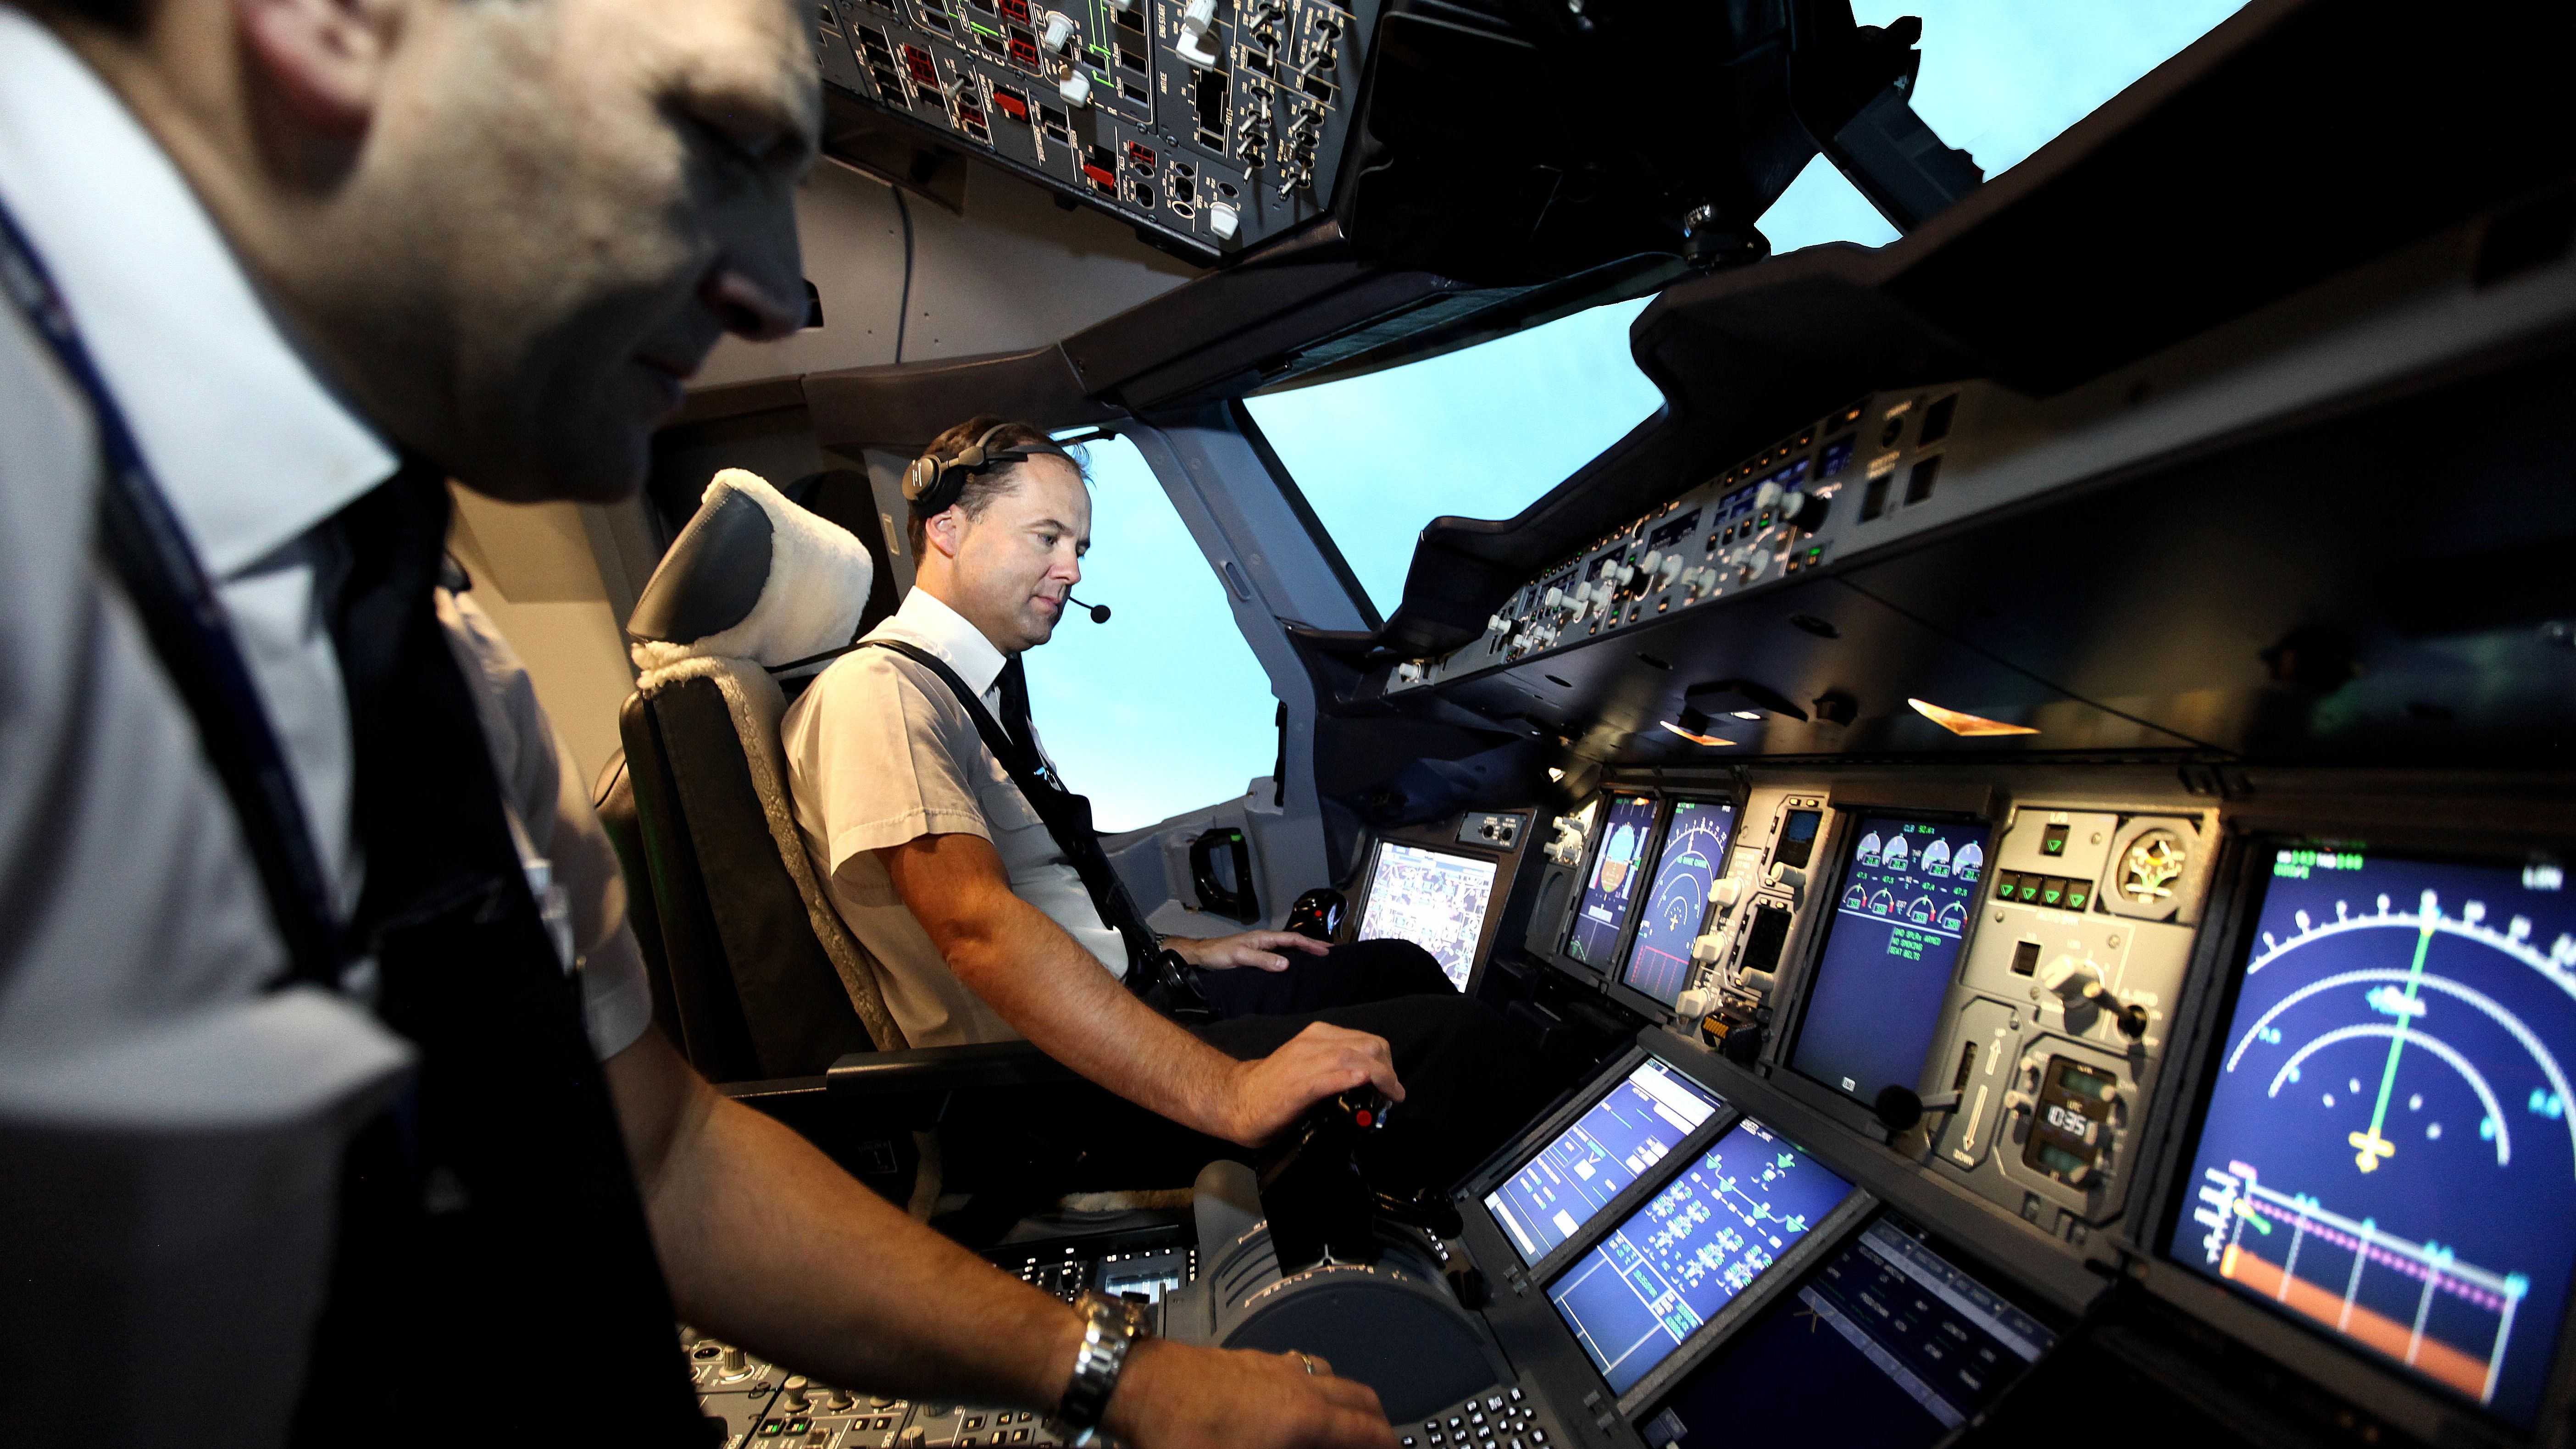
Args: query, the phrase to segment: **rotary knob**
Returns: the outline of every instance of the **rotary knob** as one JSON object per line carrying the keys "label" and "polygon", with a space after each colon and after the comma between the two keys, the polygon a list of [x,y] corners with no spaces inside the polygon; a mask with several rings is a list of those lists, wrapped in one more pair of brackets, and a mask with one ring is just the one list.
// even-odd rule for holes
{"label": "rotary knob", "polygon": [[[1059,95],[1069,107],[1079,108],[1086,105],[1092,88],[1092,83],[1087,73],[1077,64],[1068,67],[1058,84]],[[1211,215],[1215,211],[1223,208],[1211,207]],[[1222,234],[1230,235],[1230,231]]]}
{"label": "rotary knob", "polygon": [[1041,38],[1042,48],[1051,53],[1061,53],[1072,34],[1073,24],[1071,18],[1059,12],[1050,14],[1046,22]]}

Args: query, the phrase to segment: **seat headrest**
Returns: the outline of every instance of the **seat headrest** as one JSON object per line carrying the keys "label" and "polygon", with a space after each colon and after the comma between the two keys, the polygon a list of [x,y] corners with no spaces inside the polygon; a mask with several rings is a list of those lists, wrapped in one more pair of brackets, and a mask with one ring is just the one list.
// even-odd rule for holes
{"label": "seat headrest", "polygon": [[638,668],[651,671],[695,656],[747,659],[772,668],[832,650],[852,642],[873,581],[873,564],[867,549],[848,531],[798,506],[754,473],[728,468],[712,477],[698,510],[670,548],[641,594],[627,629]]}

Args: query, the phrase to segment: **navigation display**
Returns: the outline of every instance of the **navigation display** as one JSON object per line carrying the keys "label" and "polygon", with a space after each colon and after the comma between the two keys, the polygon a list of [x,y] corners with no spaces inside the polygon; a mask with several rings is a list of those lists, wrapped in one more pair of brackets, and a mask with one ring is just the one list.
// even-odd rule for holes
{"label": "navigation display", "polygon": [[1648,797],[1612,793],[1587,881],[1565,947],[1566,956],[1599,969],[1607,967],[1615,951],[1639,880],[1641,861],[1649,845],[1655,803]]}
{"label": "navigation display", "polygon": [[1837,1449],[1926,1449],[1987,1407],[2056,1341],[2053,1331],[1940,1254],[1904,1220],[1888,1214],[1855,1238],[1791,1296],[1782,1299],[1679,1388],[1643,1427],[1646,1444],[1770,1443],[1835,1445]]}
{"label": "navigation display", "polygon": [[1637,928],[1619,977],[1621,983],[1670,1007],[1687,986],[1691,970],[1690,949],[1707,911],[1710,890],[1724,864],[1735,817],[1733,804],[1680,800],[1674,804],[1644,897]]}
{"label": "navigation display", "polygon": [[1865,816],[1858,823],[1859,836],[1815,970],[1813,988],[1791,1063],[1799,1072],[1866,1103],[1890,1085],[1914,1088],[1931,1041],[1985,867],[1988,831],[1982,824]]}
{"label": "navigation display", "polygon": [[1533,1264],[1578,1232],[1593,1215],[1707,1121],[1722,1103],[1714,1094],[1651,1057],[1629,1073],[1502,1186],[1486,1196],[1484,1205],[1513,1241],[1525,1264]]}
{"label": "navigation display", "polygon": [[1380,846],[1356,940],[1408,939],[1428,950],[1457,989],[1464,991],[1472,972],[1497,871],[1496,862],[1385,841]]}
{"label": "navigation display", "polygon": [[1662,1190],[1568,1269],[1549,1289],[1550,1300],[1614,1392],[1623,1394],[1654,1370],[1697,1329],[1850,1195],[1852,1186],[1749,1117],[1724,1134]]}
{"label": "navigation display", "polygon": [[2168,1252],[2178,1261],[2313,1329],[2527,1426],[2533,1419],[2551,1363],[2576,1253],[2576,1092],[2576,911],[2556,864],[2484,866],[2288,844],[2275,849],[2231,1017],[2218,1041],[2210,1095]]}

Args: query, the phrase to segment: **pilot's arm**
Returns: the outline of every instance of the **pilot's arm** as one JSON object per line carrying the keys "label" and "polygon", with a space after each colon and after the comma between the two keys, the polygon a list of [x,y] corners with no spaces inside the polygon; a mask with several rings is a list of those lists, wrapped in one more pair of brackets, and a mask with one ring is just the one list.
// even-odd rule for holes
{"label": "pilot's arm", "polygon": [[[622,1046],[604,1068],[665,1277],[684,1320],[827,1382],[895,1395],[1054,1409],[1068,1385],[1083,1324],[1069,1305],[994,1268],[868,1191],[790,1129],[713,1091],[648,1024],[650,1011],[612,847],[552,735],[523,668],[468,598],[440,594],[439,611],[475,691],[499,778],[532,853],[546,857],[562,889],[594,1037]],[[1132,1351],[1107,1409],[1105,1428],[1120,1441],[1150,1449],[1172,1446],[1393,1449],[1394,1440],[1373,1390],[1326,1373],[1311,1375],[1297,1358],[1141,1340]]]}
{"label": "pilot's arm", "polygon": [[[1082,1320],[1059,1299],[999,1271],[876,1196],[786,1127],[712,1091],[657,1033],[649,1032],[608,1063],[608,1076],[664,1269],[680,1313],[690,1323],[827,1382],[900,1396],[1053,1408],[1069,1383]],[[1145,1449],[1352,1446],[1393,1449],[1394,1438],[1372,1389],[1327,1373],[1311,1376],[1294,1356],[1211,1350],[1150,1338],[1136,1344],[1108,1406],[1104,1427],[1119,1441]]]}
{"label": "pilot's arm", "polygon": [[1368,1082],[1400,1101],[1404,1097],[1384,1038],[1316,1022],[1268,1057],[1246,1062],[1230,1058],[1145,1005],[1057,922],[1013,893],[1006,868],[992,844],[979,834],[929,834],[877,852],[897,893],[960,980],[1046,1055],[1141,1106],[1201,1132],[1248,1146],[1277,1136],[1317,1101]]}

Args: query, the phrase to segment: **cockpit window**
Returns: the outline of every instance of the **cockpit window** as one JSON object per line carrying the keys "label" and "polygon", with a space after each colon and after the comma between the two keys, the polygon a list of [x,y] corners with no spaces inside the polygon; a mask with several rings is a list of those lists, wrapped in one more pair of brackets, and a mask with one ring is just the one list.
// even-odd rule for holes
{"label": "cockpit window", "polygon": [[[1968,151],[1990,180],[2010,168],[2240,9],[2244,0],[2159,0],[2153,4],[2099,5],[2033,4],[2012,0],[1853,0],[1853,16],[1864,25],[1886,25],[1907,14],[1923,19],[1922,62],[1912,106],[1947,144]],[[1809,165],[1760,222],[1776,253],[1831,240],[1875,246],[1894,240],[1897,233],[1829,162],[1819,156]]]}
{"label": "cockpit window", "polygon": [[1271,686],[1235,620],[1224,589],[1135,445],[1110,437],[1083,444],[1093,482],[1092,543],[1075,596],[1113,609],[1111,621],[1096,624],[1081,609],[1069,609],[1049,643],[1024,655],[1034,723],[1070,788],[1089,796],[1104,835],[1135,829],[1240,797],[1251,780],[1271,773],[1278,743]]}
{"label": "cockpit window", "polygon": [[1481,345],[1355,378],[1245,399],[1252,417],[1383,616],[1396,609],[1419,531],[1435,516],[1506,518],[1517,513],[1658,409],[1662,395],[1636,367],[1628,346],[1627,326],[1646,304],[1641,300],[1599,307]]}
{"label": "cockpit window", "polygon": [[[1512,517],[1655,411],[1662,399],[1629,357],[1626,330],[1645,302],[1605,306],[1459,352],[1352,378],[1245,400],[1250,413],[1383,616],[1395,611],[1421,527],[1442,514],[1491,519]],[[1854,0],[1860,23],[1884,25],[1908,14],[1924,19],[1923,60],[1913,106],[1949,144],[1968,150],[1990,178],[2004,172],[2240,8],[2243,0],[2172,0],[2130,5],[2031,4],[2016,0]],[[1835,240],[1881,246],[1897,234],[1830,163],[1819,156],[1761,220],[1776,253]]]}

